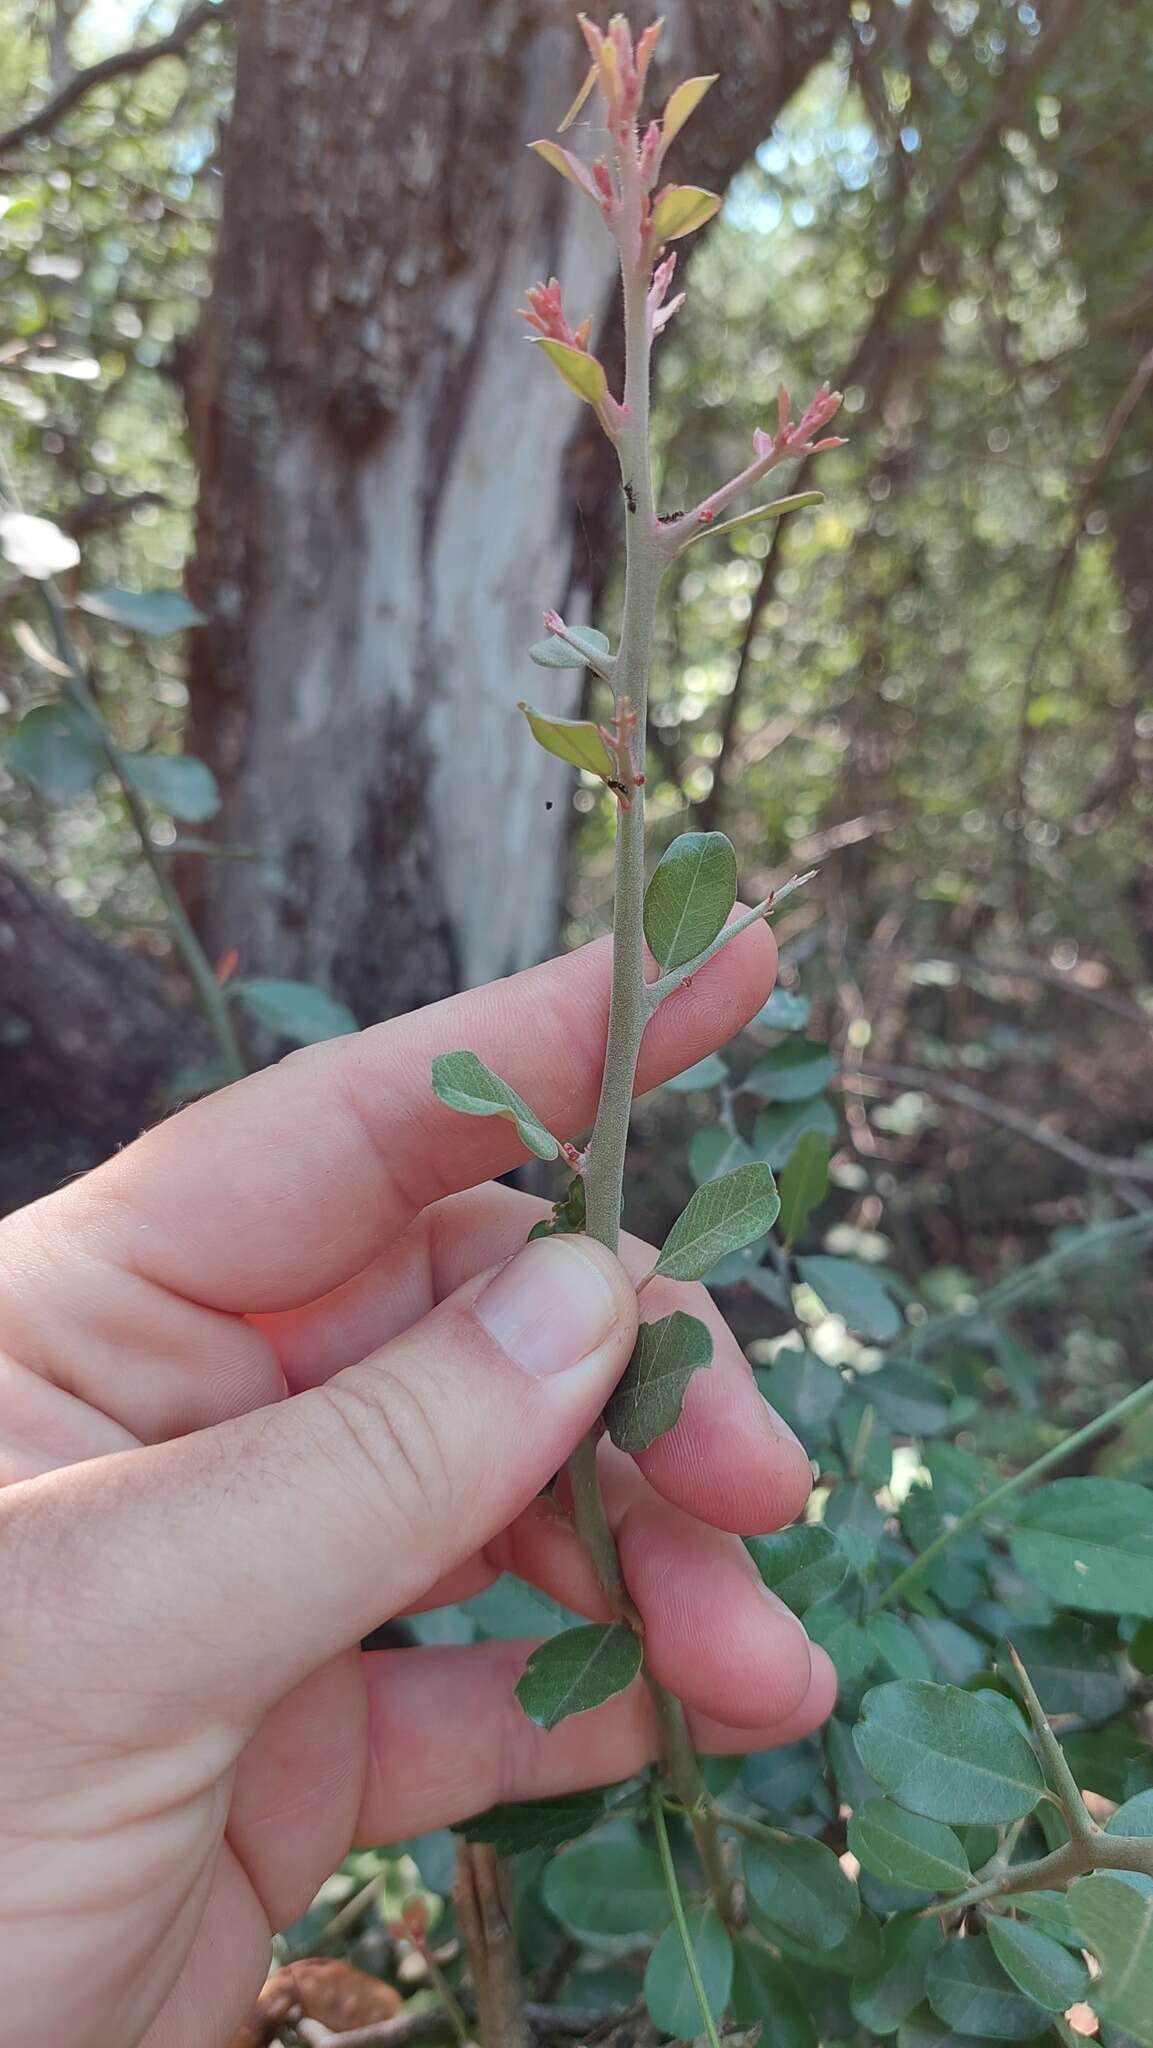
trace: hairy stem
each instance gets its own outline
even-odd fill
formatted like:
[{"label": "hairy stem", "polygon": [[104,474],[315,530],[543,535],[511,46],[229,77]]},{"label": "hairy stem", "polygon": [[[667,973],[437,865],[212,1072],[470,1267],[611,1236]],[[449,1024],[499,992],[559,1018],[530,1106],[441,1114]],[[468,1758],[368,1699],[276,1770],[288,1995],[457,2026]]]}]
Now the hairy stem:
[{"label": "hairy stem", "polygon": [[72,700],[93,724],[104,756],[117,781],[142,852],[158,890],[175,947],[182,958],[206,1018],[214,1034],[221,1062],[229,1081],[244,1077],[246,1070],[227,1001],[176,890],[163,855],[153,838],[146,809],[132,781],[121,753],[104,722],[91,691],[85,670],[68,626],[64,605],[47,581],[42,586],[57,652],[69,671],[67,690]]},{"label": "hairy stem", "polygon": [[683,1952],[688,1975],[699,2006],[704,2032],[711,2048],[721,2047],[687,1923],[683,1901],[672,1856],[660,1787],[654,1782],[650,1787],[650,1809],[667,1890]]},{"label": "hairy stem", "polygon": [[1129,1420],[1153,1401],[1153,1380],[1136,1389],[1077,1431],[1072,1433],[992,1492],[976,1501],[926,1547],[924,1551],[891,1581],[875,1604],[883,1608],[906,1593],[956,1538],[984,1519],[1005,1501],[1101,1435]]},{"label": "hairy stem", "polygon": [[1058,1888],[1089,1872],[1104,1870],[1136,1871],[1153,1877],[1153,1840],[1144,1837],[1114,1836],[1097,1830],[1092,1836],[1074,1838],[1043,1857],[1002,1870],[981,1881],[962,1894],[941,1901],[939,1905],[925,1909],[927,1913],[960,1911],[1002,1895]]},{"label": "hairy stem", "polygon": [[[624,418],[617,447],[626,502],[626,574],[620,645],[612,676],[618,704],[635,714],[630,753],[634,777],[644,778],[649,676],[660,583],[670,557],[654,505],[650,433],[650,345],[646,309],[649,270],[639,260],[643,199],[633,151],[626,147],[618,156],[622,203],[619,231],[625,338]],[[637,1066],[643,1034],[651,1012],[644,946],[645,836],[644,779],[617,802],[612,988],[602,1083],[585,1176],[587,1232],[615,1252],[619,1239],[625,1163]],[[703,1867],[719,1911],[728,1916],[729,1894],[718,1835],[681,1706],[647,1673],[671,1780],[689,1812]],[[577,1528],[592,1557],[598,1579],[613,1612],[637,1627],[640,1621],[627,1595],[597,1479],[595,1434],[580,1443],[567,1466]]]}]

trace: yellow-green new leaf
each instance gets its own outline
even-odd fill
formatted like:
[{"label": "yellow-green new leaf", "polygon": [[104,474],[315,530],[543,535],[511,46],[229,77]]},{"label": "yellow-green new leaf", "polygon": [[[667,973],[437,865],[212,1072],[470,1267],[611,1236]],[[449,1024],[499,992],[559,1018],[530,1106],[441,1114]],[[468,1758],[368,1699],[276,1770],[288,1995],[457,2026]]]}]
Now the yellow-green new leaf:
[{"label": "yellow-green new leaf", "polygon": [[571,152],[549,140],[538,140],[527,145],[571,184],[595,201],[599,198],[590,170]]},{"label": "yellow-green new leaf", "polygon": [[720,196],[694,186],[669,186],[658,196],[652,218],[653,239],[659,244],[680,238],[702,226],[717,213],[722,203]]},{"label": "yellow-green new leaf", "polygon": [[719,74],[712,74],[690,78],[678,86],[671,94],[665,108],[661,123],[663,148],[667,149],[695,110]]},{"label": "yellow-green new leaf", "polygon": [[522,711],[537,742],[552,755],[576,767],[603,778],[607,778],[614,773],[614,764],[604,739],[595,723],[590,721],[556,718],[543,714],[521,699],[518,708]]},{"label": "yellow-green new leaf", "polygon": [[564,382],[584,401],[595,407],[601,404],[607,395],[607,382],[603,368],[597,359],[580,350],[546,336],[532,336],[534,343],[545,351]]}]

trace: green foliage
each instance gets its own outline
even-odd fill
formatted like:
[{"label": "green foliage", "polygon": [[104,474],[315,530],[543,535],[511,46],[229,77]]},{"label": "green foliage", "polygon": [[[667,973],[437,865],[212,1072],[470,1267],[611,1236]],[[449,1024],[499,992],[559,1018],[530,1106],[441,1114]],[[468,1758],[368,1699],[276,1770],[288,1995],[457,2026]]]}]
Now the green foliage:
[{"label": "green foliage", "polygon": [[498,1116],[513,1123],[522,1142],[535,1156],[547,1160],[556,1157],[559,1149],[557,1141],[511,1087],[497,1076],[472,1052],[462,1051],[435,1056],[432,1065],[432,1082],[435,1093],[447,1106],[465,1114],[476,1116]]},{"label": "green foliage", "polygon": [[205,822],[221,807],[219,790],[210,768],[196,757],[184,754],[140,754],[121,756],[123,769],[140,795],[178,819],[191,823]]},{"label": "green foliage", "polygon": [[1056,1602],[1096,1613],[1153,1616],[1153,1496],[1148,1489],[1122,1481],[1089,1478],[1058,1480],[1033,1494],[1018,1511],[1011,1537],[1014,1559],[1023,1576]]},{"label": "green foliage", "polygon": [[[519,705],[537,742],[546,751],[565,762],[595,775],[607,778],[613,773],[613,760],[597,725],[589,721],[559,718],[543,714],[522,700]],[[552,663],[556,666],[574,665],[567,663]],[[564,647],[565,643],[557,641],[556,645]]]},{"label": "green foliage", "polygon": [[333,1037],[355,1033],[359,1028],[356,1019],[348,1009],[308,983],[285,980],[260,978],[235,981],[229,985],[228,994],[242,1005],[255,1022],[267,1030],[300,1045],[318,1043]]},{"label": "green foliage", "polygon": [[155,589],[140,592],[108,587],[81,593],[76,601],[79,608],[93,616],[141,633],[163,637],[206,623],[205,617],[179,590]]},{"label": "green foliage", "polygon": [[641,1841],[635,1828],[628,1823],[616,1822],[559,1853],[547,1866],[542,1883],[542,1898],[549,1911],[562,1926],[577,1937],[597,1939],[658,1934],[668,1924],[672,1912],[657,1851]]},{"label": "green foliage", "polygon": [[551,1729],[567,1717],[593,1709],[627,1688],[640,1672],[641,1642],[634,1630],[619,1623],[605,1623],[566,1630],[535,1649],[516,1688],[518,1700],[531,1721],[541,1728]]},{"label": "green foliage", "polygon": [[937,2016],[957,2032],[981,2039],[1032,2040],[1048,2030],[1048,2011],[1020,1990],[1001,1965],[987,1935],[978,1935],[949,1943],[931,1959],[925,1976],[929,2002]]},{"label": "green foliage", "polygon": [[1069,1913],[1079,1935],[1100,1961],[1101,1973],[1092,1990],[1091,2001],[1102,2018],[1147,2047],[1153,2039],[1153,1885],[1148,1878],[1127,1882],[1121,1877],[1100,1873],[1080,1879],[1069,1892]]},{"label": "green foliage", "polygon": [[750,1899],[760,1915],[797,1942],[814,1948],[834,1948],[851,1934],[859,1912],[858,1894],[835,1857],[823,1844],[798,1835],[774,1840],[759,1840],[745,1845],[744,1866]]},{"label": "green foliage", "polygon": [[697,1280],[710,1272],[722,1258],[763,1236],[772,1226],[781,1204],[772,1172],[761,1163],[740,1167],[698,1189],[669,1233],[660,1252],[655,1271],[674,1280]]},{"label": "green foliage", "polygon": [[950,1827],[899,1807],[892,1799],[867,1799],[850,1820],[847,1845],[866,1871],[890,1884],[934,1891],[961,1891],[970,1881],[970,1867],[959,1839]]},{"label": "green foliage", "polygon": [[569,636],[566,640],[554,633],[529,648],[529,656],[538,666],[557,669],[581,669],[589,662],[603,661],[610,653],[610,642],[605,634],[592,627],[566,628]]},{"label": "green foliage", "polygon": [[1041,1768],[1026,1736],[993,1696],[963,1691],[955,1687],[923,1682],[895,1682],[876,1688],[865,1697],[856,1736],[861,1760],[883,1790],[911,1812],[944,1822],[1007,1822],[1029,1814],[1045,1788]]},{"label": "green foliage", "polygon": [[662,971],[676,970],[705,950],[723,927],[733,907],[737,889],[737,862],[731,842],[721,833],[687,833],[674,840],[655,869],[645,893],[643,919],[645,941]]},{"label": "green foliage", "polygon": [[[689,1974],[678,1928],[669,1926],[661,1936],[648,1961],[643,1980],[643,1993],[652,2021],[661,2030],[682,2041],[694,2040],[701,2030],[701,2013],[697,1993]],[[692,1948],[709,2008],[715,2018],[721,2018],[729,2001],[733,1972],[733,1948],[729,1933],[711,1904],[690,1911],[686,1916]]]},{"label": "green foliage", "polygon": [[107,765],[96,727],[82,710],[66,703],[40,705],[27,712],[4,749],[9,768],[32,785],[49,802],[65,803],[90,791]]},{"label": "green foliage", "polygon": [[791,1250],[802,1233],[811,1215],[823,1199],[827,1188],[829,1149],[826,1136],[818,1130],[810,1129],[803,1132],[780,1175],[781,1211],[779,1221],[780,1234],[786,1249]]},{"label": "green foliage", "polygon": [[620,1449],[632,1452],[643,1450],[677,1423],[689,1382],[694,1372],[710,1364],[714,1347],[709,1329],[697,1318],[678,1310],[654,1322],[641,1324],[630,1361],[605,1410],[605,1421],[613,1441]]}]

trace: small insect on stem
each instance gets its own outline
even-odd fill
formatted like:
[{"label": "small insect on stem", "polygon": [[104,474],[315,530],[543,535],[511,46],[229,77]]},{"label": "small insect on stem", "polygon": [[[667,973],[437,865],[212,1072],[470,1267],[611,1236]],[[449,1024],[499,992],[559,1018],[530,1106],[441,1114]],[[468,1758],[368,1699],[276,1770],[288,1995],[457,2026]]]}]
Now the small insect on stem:
[{"label": "small insect on stem", "polygon": [[637,507],[634,487],[631,482],[626,480],[623,485],[623,491],[629,513],[635,514]]}]

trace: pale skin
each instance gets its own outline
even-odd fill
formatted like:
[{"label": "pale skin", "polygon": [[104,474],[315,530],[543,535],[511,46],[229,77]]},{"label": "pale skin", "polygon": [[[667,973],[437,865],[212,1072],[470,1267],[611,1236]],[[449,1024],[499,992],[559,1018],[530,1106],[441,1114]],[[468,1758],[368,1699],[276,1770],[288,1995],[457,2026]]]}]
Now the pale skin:
[{"label": "pale skin", "polygon": [[[619,1780],[658,1752],[642,1687],[545,1735],[526,1720],[512,1695],[527,1644],[361,1653],[358,1642],[384,1619],[466,1595],[509,1568],[593,1617],[604,1612],[590,1565],[562,1510],[537,1497],[596,1416],[629,1355],[650,1248],[626,1239],[620,1259],[584,1239],[521,1249],[544,1205],[492,1182],[525,1156],[506,1122],[457,1117],[430,1092],[433,1054],[466,1045],[505,1077],[562,1137],[587,1129],[596,1100],[608,1002],[609,950],[601,944],[527,974],[291,1059],[165,1122],[100,1170],[0,1225],[0,1977],[10,2038],[92,2048],[218,2048],[251,2006],[267,1965],[271,1930],[294,1919],[353,1844],[403,1839],[494,1803]],[[803,1450],[764,1406],[742,1354],[703,1290],[657,1281],[644,1291],[647,1318],[687,1306],[714,1330],[714,1365],[692,1381],[681,1422],[636,1462],[605,1449],[603,1483],[652,1672],[687,1704],[700,1749],[740,1752],[798,1739],[827,1716],[834,1693],[829,1662],[760,1583],[738,1539],[783,1525],[803,1509],[810,1476]],[[663,1005],[646,1032],[638,1086],[649,1087],[725,1042],[766,999],[776,960],[771,935],[753,926]]]}]

